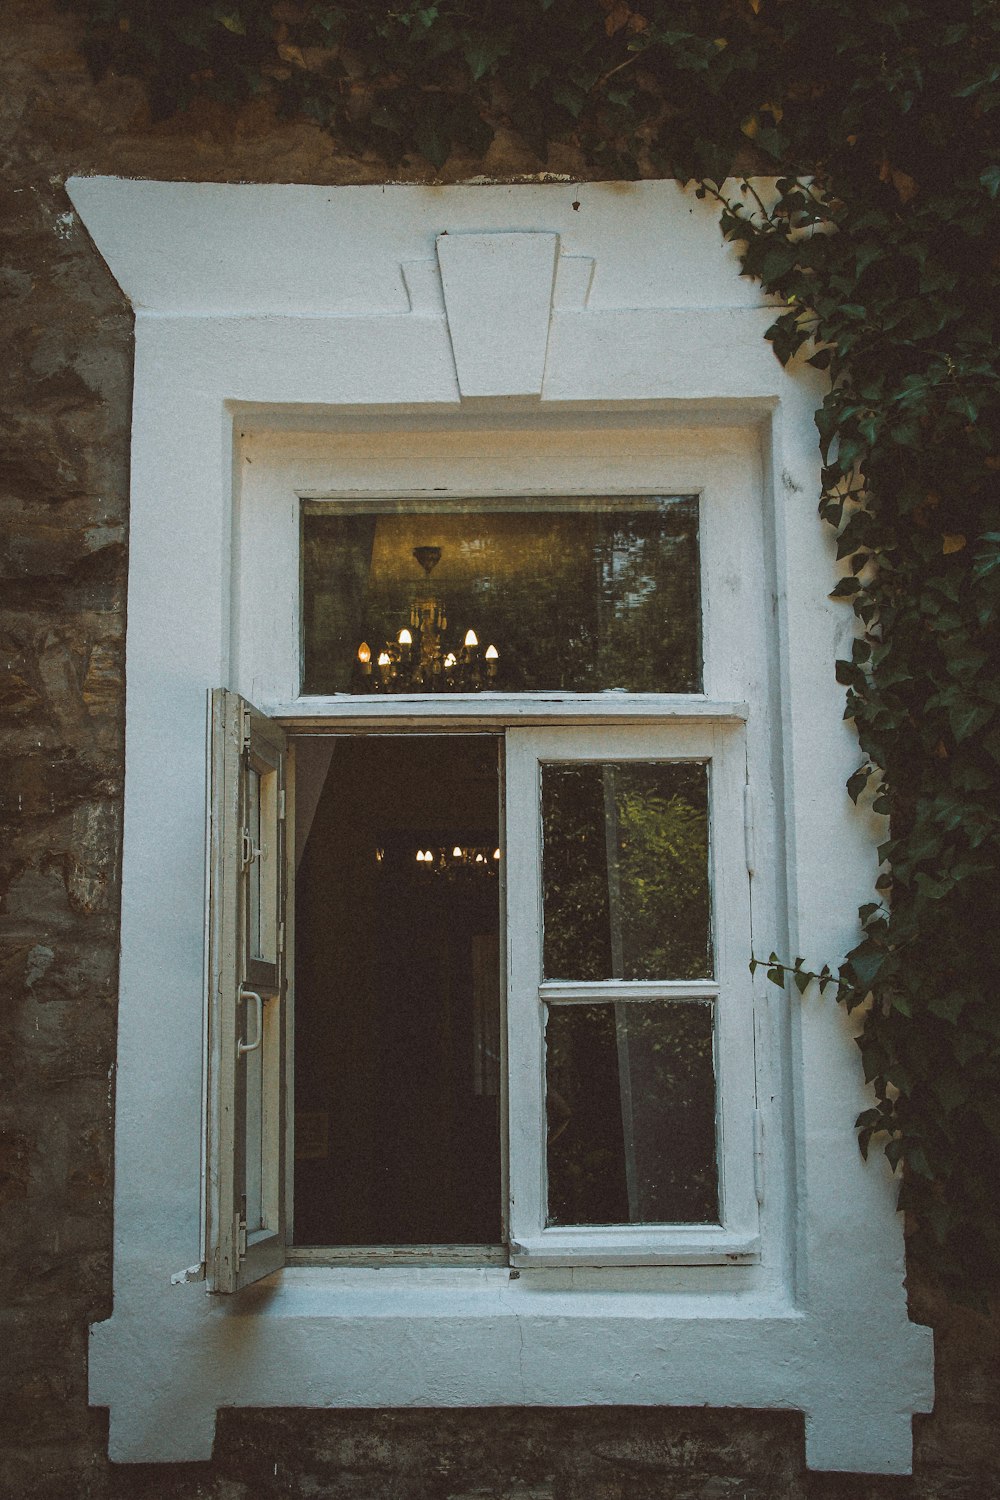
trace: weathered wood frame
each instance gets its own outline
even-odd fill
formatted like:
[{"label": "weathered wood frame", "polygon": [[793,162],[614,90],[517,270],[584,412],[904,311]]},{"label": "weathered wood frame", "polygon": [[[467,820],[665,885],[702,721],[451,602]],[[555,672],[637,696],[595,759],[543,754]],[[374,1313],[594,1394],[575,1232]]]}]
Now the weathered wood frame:
[{"label": "weathered wood frame", "polygon": [[[208,1107],[206,1233],[206,1273],[213,1290],[230,1293],[267,1275],[285,1263],[285,1132],[289,1047],[284,952],[286,868],[284,800],[287,739],[281,728],[232,691],[217,689],[211,696],[209,843],[209,981],[207,1083]],[[261,913],[272,937],[273,960],[253,955],[248,910],[248,873],[257,861],[266,862],[271,910]],[[259,1121],[261,1223],[247,1227],[247,1114]],[[258,848],[248,848],[248,779],[251,769],[272,786],[261,800],[265,820]],[[252,995],[259,1006],[257,1038],[248,1036],[247,1000]]]}]

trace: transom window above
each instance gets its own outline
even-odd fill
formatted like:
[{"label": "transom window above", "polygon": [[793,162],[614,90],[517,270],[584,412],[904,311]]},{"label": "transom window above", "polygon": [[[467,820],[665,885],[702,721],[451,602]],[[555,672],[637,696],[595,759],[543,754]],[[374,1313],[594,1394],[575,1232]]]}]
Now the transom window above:
[{"label": "transom window above", "polygon": [[303,503],[302,525],[304,692],[356,694],[559,691],[698,692],[702,687],[697,496],[688,495],[552,496],[491,501],[395,499]]}]

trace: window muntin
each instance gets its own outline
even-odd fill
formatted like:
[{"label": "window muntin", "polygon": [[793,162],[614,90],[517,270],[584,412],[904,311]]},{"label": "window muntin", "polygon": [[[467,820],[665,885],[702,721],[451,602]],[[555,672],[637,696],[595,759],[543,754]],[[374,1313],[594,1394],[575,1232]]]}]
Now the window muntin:
[{"label": "window muntin", "polygon": [[310,694],[480,691],[592,691],[693,692],[702,689],[697,496],[630,495],[440,502],[397,499],[302,504],[302,561],[303,691]]}]

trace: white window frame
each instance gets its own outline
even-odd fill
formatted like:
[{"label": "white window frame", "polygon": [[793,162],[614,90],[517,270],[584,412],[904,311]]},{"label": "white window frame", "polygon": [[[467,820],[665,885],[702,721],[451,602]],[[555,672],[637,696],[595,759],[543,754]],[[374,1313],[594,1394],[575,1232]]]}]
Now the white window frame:
[{"label": "white window frame", "polygon": [[[292,1043],[285,968],[286,897],[289,869],[285,832],[287,740],[280,728],[232,693],[217,689],[210,704],[211,790],[209,813],[208,967],[209,971],[206,1166],[206,1270],[214,1288],[231,1293],[277,1270],[286,1260],[286,1087]],[[258,777],[258,818],[251,820],[249,777]],[[259,881],[258,920],[252,921],[250,887],[253,879]]]},{"label": "white window frame", "polygon": [[[820,471],[813,417],[823,386],[813,370],[780,368],[763,336],[774,315],[719,236],[716,209],[672,183],[430,188],[278,187],[140,183],[98,178],[70,181],[71,202],[137,311],[129,551],[125,800],[116,1118],[114,1314],[91,1331],[91,1401],[110,1408],[110,1455],[117,1461],[207,1459],[219,1406],[713,1405],[802,1410],[810,1467],[906,1473],[911,1459],[910,1417],[932,1403],[930,1332],[907,1322],[894,1185],[883,1161],[861,1162],[850,1123],[865,1101],[849,1019],[834,1006],[756,987],[764,1162],[760,1260],[756,1264],[391,1269],[290,1266],[230,1297],[206,1295],[202,1194],[205,1082],[204,708],[206,691],[222,683],[294,728],[363,724],[355,706],[303,700],[269,641],[288,641],[287,620],[269,636],[262,618],[298,597],[274,572],[267,595],[250,602],[241,583],[270,526],[245,524],[255,482],[240,433],[258,431],[284,478],[283,502],[267,515],[280,530],[304,493],[397,487],[393,441],[412,489],[435,493],[441,435],[453,435],[456,489],[532,490],[514,441],[491,447],[491,433],[542,433],[560,454],[560,492],[607,483],[580,436],[618,429],[646,459],[668,430],[679,436],[671,475],[660,461],[653,491],[702,488],[680,476],[750,432],[764,553],[710,578],[721,608],[734,585],[751,584],[774,648],[752,695],[727,689],[725,652],[704,684],[708,704],[745,703],[753,800],[753,931],[761,948],[834,958],[854,944],[856,908],[870,891],[873,832],[842,791],[858,754],[832,668],[849,643],[851,620],[824,596],[834,550],[814,518]],[[575,703],[574,723],[636,721],[649,706]],[[562,702],[509,706],[509,724],[567,722]],[[339,459],[308,477],[310,443],[339,436]],[[441,725],[473,724],[469,705],[442,706]],[[672,702],[675,717],[704,717],[706,704]],[[373,472],[372,436],[386,440]],[[403,701],[389,715],[405,727]]]},{"label": "white window frame", "polygon": [[[758,1205],[754,1179],[756,1099],[752,986],[746,958],[750,933],[749,884],[742,833],[746,760],[741,725],[709,719],[697,724],[647,724],[613,728],[518,728],[508,731],[506,757],[508,1042],[511,1181],[510,1204],[511,1263],[515,1265],[645,1265],[750,1261],[759,1254]],[[716,1144],[720,1205],[720,1225],[547,1226],[545,1020],[551,1006],[614,1000],[629,1007],[660,999],[676,1004],[698,998],[712,1001],[716,1092]],[[542,856],[540,806],[541,765],[640,761],[704,762],[709,772],[709,871],[715,975],[708,981],[555,981],[542,978]]]},{"label": "white window frame", "polygon": [[[296,732],[493,730],[506,736],[508,775],[521,765],[510,749],[527,726],[559,725],[572,744],[600,746],[612,757],[623,734],[655,734],[664,759],[685,742],[726,767],[727,807],[713,810],[727,857],[714,850],[713,887],[726,918],[719,923],[720,1009],[734,1038],[720,1054],[718,1144],[725,1213],[720,1227],[649,1226],[643,1230],[543,1229],[537,1201],[526,1219],[527,1187],[540,1173],[544,1109],[528,1081],[537,1071],[537,990],[522,968],[533,919],[523,908],[508,908],[507,1037],[509,1104],[502,1123],[509,1176],[506,1215],[512,1266],[751,1265],[761,1258],[757,1195],[762,1191],[762,1113],[756,1108],[754,996],[748,965],[752,942],[746,852],[746,784],[750,766],[761,806],[772,804],[771,731],[764,709],[768,680],[766,615],[757,581],[765,574],[759,435],[751,428],[681,427],[636,413],[569,415],[539,423],[522,417],[478,422],[474,431],[389,421],[330,434],[285,436],[255,429],[249,418],[240,425],[241,484],[234,540],[237,579],[232,651],[241,688],[260,696],[293,739]],[[701,693],[547,692],[436,695],[307,695],[299,692],[302,663],[300,538],[302,505],[394,507],[402,500],[426,509],[543,507],[549,498],[650,495],[697,495],[702,689]],[[536,876],[536,832],[523,816],[524,798],[507,793],[507,842],[511,862],[507,887],[521,893]],[[289,1248],[288,1260],[312,1265],[360,1259],[320,1247]],[[775,908],[771,859],[765,859],[753,900],[761,916]],[[535,1134],[508,1124],[527,1119],[535,1122]],[[774,830],[761,829],[762,845],[771,851]],[[371,1252],[367,1260],[393,1262],[398,1256]]]}]

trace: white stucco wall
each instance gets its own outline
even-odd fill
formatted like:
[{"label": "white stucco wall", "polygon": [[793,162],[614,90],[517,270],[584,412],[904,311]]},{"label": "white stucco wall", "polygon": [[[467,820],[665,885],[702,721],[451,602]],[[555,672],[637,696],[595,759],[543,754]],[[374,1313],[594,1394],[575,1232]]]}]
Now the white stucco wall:
[{"label": "white stucco wall", "polygon": [[241,431],[251,430],[266,463],[337,469],[344,455],[397,434],[400,462],[417,462],[435,433],[481,457],[484,435],[524,431],[527,449],[566,469],[600,460],[602,421],[638,434],[668,479],[728,450],[745,458],[763,519],[761,577],[737,575],[767,621],[770,664],[754,722],[777,800],[756,809],[769,869],[755,942],[834,960],[855,941],[854,910],[868,892],[874,863],[868,832],[842,788],[857,756],[832,671],[852,622],[828,597],[831,544],[817,521],[818,458],[812,414],[822,394],[814,371],[782,372],[762,337],[772,314],[720,238],[714,210],[671,183],[563,187],[331,188],[159,184],[92,178],[68,184],[76,209],[136,310],[127,680],[126,791],[117,1105],[114,1316],[92,1330],[91,1401],[111,1408],[111,1457],[122,1461],[207,1458],[219,1405],[352,1406],[630,1403],[794,1408],[805,1412],[808,1461],[816,1468],[905,1472],[910,1464],[910,1415],[931,1405],[931,1334],[906,1320],[901,1230],[884,1161],[861,1162],[850,1123],[865,1099],[848,1019],[832,1004],[757,987],[759,1076],[766,1080],[762,1252],[758,1264],[538,1270],[512,1278],[507,1268],[381,1270],[292,1267],[231,1299],[207,1295],[202,1282],[170,1279],[202,1258],[202,1181],[205,690],[220,684],[252,691],[258,679],[240,624]]}]

